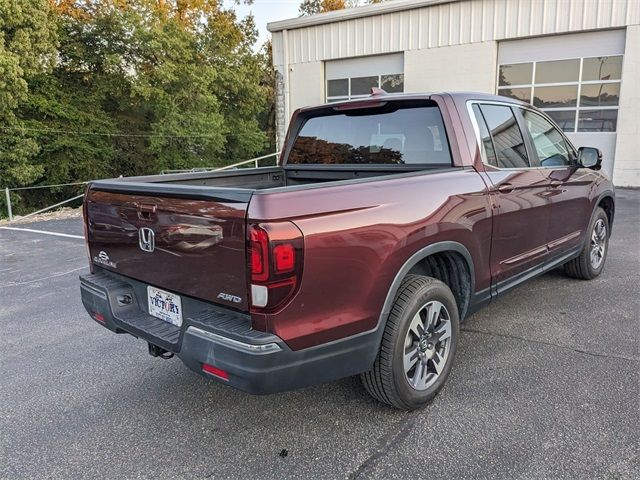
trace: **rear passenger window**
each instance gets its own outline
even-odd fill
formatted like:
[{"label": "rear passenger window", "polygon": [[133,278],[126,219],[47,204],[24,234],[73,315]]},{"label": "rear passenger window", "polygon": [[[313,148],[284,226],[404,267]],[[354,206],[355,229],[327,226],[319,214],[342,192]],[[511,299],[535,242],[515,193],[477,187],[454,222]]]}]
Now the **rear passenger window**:
[{"label": "rear passenger window", "polygon": [[486,123],[478,105],[473,103],[473,110],[479,130],[480,137],[482,144],[481,144],[486,159],[489,165],[497,166],[497,161],[493,145],[490,134],[487,128]]},{"label": "rear passenger window", "polygon": [[530,165],[523,137],[515,117],[509,106],[482,104],[480,108],[493,141],[498,168],[528,168]]}]

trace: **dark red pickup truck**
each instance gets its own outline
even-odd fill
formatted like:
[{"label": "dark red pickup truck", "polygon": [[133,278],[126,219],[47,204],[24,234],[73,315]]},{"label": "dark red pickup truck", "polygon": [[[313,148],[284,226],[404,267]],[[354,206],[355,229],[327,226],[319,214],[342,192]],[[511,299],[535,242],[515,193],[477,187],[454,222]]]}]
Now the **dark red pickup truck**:
[{"label": "dark red pickup truck", "polygon": [[365,387],[375,398],[399,408],[412,409],[427,403],[441,389],[452,367],[459,335],[459,323],[495,297],[528,279],[563,264],[568,275],[588,280],[603,270],[614,213],[614,186],[600,170],[600,151],[585,147],[577,150],[547,116],[529,105],[514,100],[480,94],[387,95],[378,91],[367,99],[302,109],[294,114],[278,167],[128,178],[92,182],[86,192],[84,213],[91,272],[80,277],[83,303],[93,319],[116,333],[129,333],[149,343],[150,354],[167,358],[174,354],[196,372],[251,393],[269,393],[360,374]]}]

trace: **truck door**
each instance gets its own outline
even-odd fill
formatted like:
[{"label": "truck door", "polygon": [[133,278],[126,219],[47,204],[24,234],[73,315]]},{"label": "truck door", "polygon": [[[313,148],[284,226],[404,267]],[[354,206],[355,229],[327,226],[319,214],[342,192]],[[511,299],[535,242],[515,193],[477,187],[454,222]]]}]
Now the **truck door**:
[{"label": "truck door", "polygon": [[550,207],[550,203],[547,197],[547,180],[536,165],[532,164],[520,126],[510,104],[480,103],[472,105],[473,112],[481,139],[484,153],[485,171],[494,208],[493,229],[491,252],[491,264],[493,291],[498,293],[538,272],[542,268],[547,256],[547,236]]},{"label": "truck door", "polygon": [[595,180],[596,175],[594,171],[587,169],[578,169],[573,161],[575,154],[572,147],[558,128],[542,115],[529,109],[520,109],[528,135],[530,135],[534,152],[541,167],[540,172],[545,176],[548,190],[548,199],[552,206],[547,239],[550,261],[569,254],[582,245],[591,215],[590,190]]}]

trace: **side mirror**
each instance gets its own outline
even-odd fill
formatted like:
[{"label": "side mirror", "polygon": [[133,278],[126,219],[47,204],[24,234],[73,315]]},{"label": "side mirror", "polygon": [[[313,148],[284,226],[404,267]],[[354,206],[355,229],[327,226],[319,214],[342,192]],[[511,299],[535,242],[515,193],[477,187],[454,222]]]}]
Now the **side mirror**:
[{"label": "side mirror", "polygon": [[577,162],[579,167],[588,168],[598,170],[601,168],[602,160],[602,153],[599,149],[591,147],[580,147],[578,150],[578,155]]}]

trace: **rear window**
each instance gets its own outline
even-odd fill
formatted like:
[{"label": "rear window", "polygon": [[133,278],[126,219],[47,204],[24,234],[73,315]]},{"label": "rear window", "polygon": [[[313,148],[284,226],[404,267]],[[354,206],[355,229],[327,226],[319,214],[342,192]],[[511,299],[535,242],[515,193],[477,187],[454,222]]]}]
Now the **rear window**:
[{"label": "rear window", "polygon": [[287,164],[328,164],[359,165],[365,164],[430,165],[451,165],[452,161],[441,114],[437,106],[427,106],[403,105],[399,102],[390,102],[383,106],[371,108],[326,112],[305,120],[288,155]]}]

